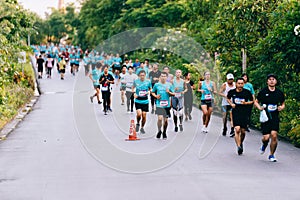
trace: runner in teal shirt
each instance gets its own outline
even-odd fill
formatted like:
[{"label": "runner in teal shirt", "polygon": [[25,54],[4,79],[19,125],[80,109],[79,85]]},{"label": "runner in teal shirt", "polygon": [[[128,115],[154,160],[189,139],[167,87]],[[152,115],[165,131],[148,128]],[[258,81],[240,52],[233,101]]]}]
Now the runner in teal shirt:
[{"label": "runner in teal shirt", "polygon": [[[157,99],[156,102],[156,113],[158,116],[158,120],[157,124],[158,130],[156,137],[158,140],[163,134],[163,139],[167,139],[167,135],[166,133],[168,125],[168,117],[170,117],[170,107],[171,109],[170,100],[170,96],[174,96],[175,95],[174,90],[171,84],[166,81],[167,79],[167,74],[166,72],[162,72],[160,78],[160,82],[155,84],[152,90],[152,95]],[[163,127],[163,133],[161,130],[162,125]]]},{"label": "runner in teal shirt", "polygon": [[99,93],[100,95],[100,85],[99,81],[101,74],[101,72],[99,68],[94,67],[89,75],[90,79],[92,80],[95,91],[96,91],[94,95],[92,96],[90,96],[91,103],[93,103],[93,98],[96,97],[97,97],[98,104],[99,104],[103,103],[100,100]]},{"label": "runner in teal shirt", "polygon": [[134,81],[132,90],[136,93],[134,94],[135,102],[135,106],[137,114],[137,121],[136,128],[136,132],[139,132],[140,123],[141,117],[142,119],[142,123],[140,133],[144,134],[145,133],[144,126],[146,122],[146,115],[148,111],[149,113],[149,95],[151,91],[152,87],[151,81],[147,79],[146,80],[146,75],[145,71],[141,70],[139,74],[139,78]]}]

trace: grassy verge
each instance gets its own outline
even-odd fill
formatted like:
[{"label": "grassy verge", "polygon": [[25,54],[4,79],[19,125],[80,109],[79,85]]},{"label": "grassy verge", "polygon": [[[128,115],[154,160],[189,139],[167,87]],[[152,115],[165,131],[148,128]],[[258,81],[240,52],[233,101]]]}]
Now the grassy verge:
[{"label": "grassy verge", "polygon": [[10,121],[15,117],[18,112],[18,110],[28,102],[32,97],[34,93],[34,86],[33,82],[34,78],[34,73],[30,64],[28,63],[29,64],[24,64],[24,74],[22,74],[22,70],[21,69],[19,73],[16,73],[14,78],[14,82],[10,82],[0,87],[0,95],[1,99],[0,106],[0,130]]}]

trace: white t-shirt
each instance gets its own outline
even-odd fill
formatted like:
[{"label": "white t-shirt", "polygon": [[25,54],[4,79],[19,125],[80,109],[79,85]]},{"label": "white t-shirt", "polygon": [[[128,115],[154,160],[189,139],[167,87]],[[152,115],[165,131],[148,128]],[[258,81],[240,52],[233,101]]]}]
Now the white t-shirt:
[{"label": "white t-shirt", "polygon": [[130,92],[132,91],[132,87],[135,80],[139,78],[138,77],[136,74],[132,73],[131,76],[128,72],[124,77],[124,82],[126,82],[126,91],[130,91]]}]

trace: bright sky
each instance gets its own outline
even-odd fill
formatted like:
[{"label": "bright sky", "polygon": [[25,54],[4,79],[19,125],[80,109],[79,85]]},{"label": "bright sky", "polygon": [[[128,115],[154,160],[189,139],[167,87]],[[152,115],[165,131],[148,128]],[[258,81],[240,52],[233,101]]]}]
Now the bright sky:
[{"label": "bright sky", "polygon": [[[45,18],[45,12],[50,12],[50,7],[53,7],[58,8],[58,0],[18,0],[21,5],[23,5],[23,7],[37,13],[37,14],[43,18]],[[65,3],[66,5],[71,2],[76,2],[76,0],[65,0]]]}]

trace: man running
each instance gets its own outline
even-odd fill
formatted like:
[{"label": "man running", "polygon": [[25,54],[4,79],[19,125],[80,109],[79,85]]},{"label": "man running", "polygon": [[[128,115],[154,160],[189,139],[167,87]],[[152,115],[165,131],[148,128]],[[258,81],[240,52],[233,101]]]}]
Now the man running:
[{"label": "man running", "polygon": [[[168,124],[168,118],[171,117],[170,111],[171,107],[170,102],[170,96],[174,96],[175,95],[173,92],[173,88],[171,84],[167,82],[167,74],[166,72],[162,72],[160,78],[160,82],[155,84],[152,90],[152,94],[156,99],[156,109],[155,113],[157,114],[158,118],[157,124],[158,130],[158,134],[157,132],[156,138],[159,139],[161,138],[161,135],[163,135],[163,139],[167,139],[167,133],[166,135]],[[161,129],[163,125],[163,131],[162,133]]]},{"label": "man running", "polygon": [[222,135],[225,136],[226,136],[227,130],[227,122],[228,114],[230,117],[230,122],[231,128],[230,137],[233,137],[234,135],[234,130],[232,116],[232,111],[231,113],[232,108],[231,107],[227,101],[227,95],[230,90],[235,89],[235,85],[234,78],[233,74],[229,73],[226,77],[227,78],[227,82],[223,83],[220,89],[219,94],[219,95],[223,97],[222,100],[223,121],[223,130]]},{"label": "man running", "polygon": [[147,67],[146,68],[143,62],[142,63],[141,61],[140,66],[136,71],[136,74],[139,75],[140,71],[143,71],[141,70],[145,71],[146,76],[147,80],[149,76],[149,71]]},{"label": "man running", "polygon": [[203,114],[203,123],[202,132],[207,133],[208,133],[208,127],[213,109],[214,98],[214,94],[217,94],[216,85],[213,81],[210,80],[210,72],[205,72],[204,75],[205,79],[204,81],[200,81],[199,84],[198,91],[200,91],[202,93],[201,98],[201,107]]},{"label": "man running", "polygon": [[126,85],[126,89],[127,107],[127,112],[130,113],[130,112],[133,113],[134,99],[134,93],[132,91],[133,84],[136,79],[138,79],[138,76],[132,72],[134,71],[134,70],[132,66],[129,66],[128,69],[128,73],[125,75],[124,80],[124,81]]},{"label": "man running", "polygon": [[167,73],[167,80],[166,81],[172,84],[173,82],[174,77],[173,74],[170,73],[170,68],[167,66],[166,66],[162,69],[164,70],[162,71]]},{"label": "man running", "polygon": [[133,86],[132,91],[136,93],[134,95],[135,101],[135,105],[137,114],[136,119],[137,117],[136,132],[139,132],[140,126],[140,122],[142,118],[141,130],[140,131],[143,135],[145,132],[144,128],[146,121],[146,115],[148,111],[149,113],[149,101],[148,96],[151,91],[152,88],[150,80],[146,79],[146,73],[144,70],[140,70],[138,76],[140,77],[139,78],[135,80]]},{"label": "man running", "polygon": [[99,105],[100,104],[103,103],[100,100],[100,96],[99,98],[100,92],[100,85],[99,81],[101,72],[99,67],[97,66],[96,68],[94,65],[94,69],[93,67],[91,74],[90,72],[89,76],[93,83],[93,86],[96,92],[95,93],[93,96],[90,96],[91,103],[93,103],[93,98],[96,97]]},{"label": "man running", "polygon": [[245,129],[247,128],[248,120],[248,114],[249,116],[248,107],[246,106],[253,104],[253,97],[249,90],[243,88],[244,86],[244,79],[242,78],[238,78],[236,82],[236,89],[230,90],[227,95],[227,100],[229,104],[232,108],[232,116],[234,128],[236,133],[235,134],[235,140],[237,147],[237,152],[240,156],[243,152],[243,142],[245,138]]},{"label": "man running", "polygon": [[102,85],[101,89],[103,102],[104,111],[104,115],[107,115],[108,110],[111,110],[110,105],[110,98],[111,94],[110,89],[110,84],[114,84],[114,80],[113,76],[109,73],[108,72],[108,67],[107,64],[104,68],[104,72],[100,77],[100,82],[98,82]]},{"label": "man running", "polygon": [[279,114],[285,107],[285,98],[283,92],[276,87],[277,82],[277,78],[275,74],[269,74],[267,77],[267,87],[263,89],[259,92],[256,100],[255,105],[259,110],[266,110],[268,117],[268,121],[264,123],[261,123],[262,132],[263,134],[262,141],[262,145],[260,149],[260,153],[263,154],[268,144],[271,137],[269,161],[276,162],[277,160],[274,155],[278,144],[277,140],[279,128]]},{"label": "man running", "polygon": [[176,70],[175,76],[176,76],[174,80],[173,81],[173,87],[175,95],[176,96],[172,96],[172,103],[173,113],[173,117],[175,128],[174,132],[178,132],[178,125],[177,127],[178,117],[179,119],[179,124],[180,132],[184,131],[183,130],[183,123],[182,125],[183,119],[183,99],[184,93],[186,93],[188,89],[187,88],[185,81],[181,78],[182,72],[181,70]]},{"label": "man running", "polygon": [[[154,84],[159,82],[159,78],[161,74],[161,71],[158,70],[158,64],[156,63],[154,64],[153,65],[153,69],[149,74],[149,78],[151,82],[152,86],[153,89],[154,85]],[[151,114],[154,114],[155,109],[154,107],[155,99],[153,95],[151,93],[151,105],[152,109]]]},{"label": "man running", "polygon": [[43,65],[45,61],[42,57],[42,55],[39,55],[38,59],[37,60],[38,74],[38,79],[42,79],[44,65]]}]

